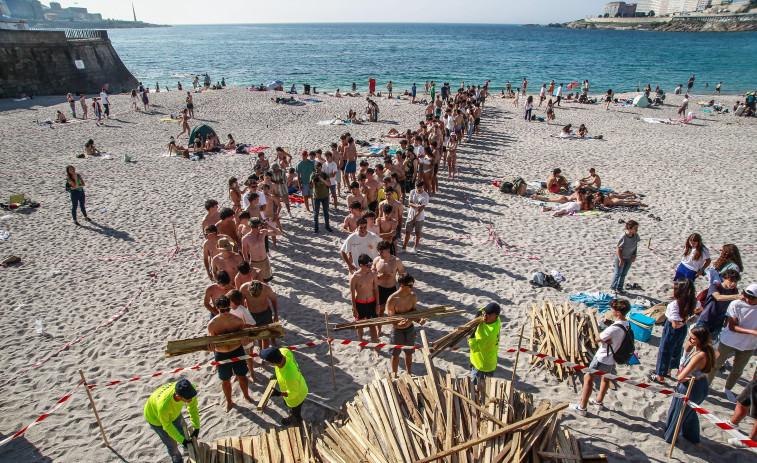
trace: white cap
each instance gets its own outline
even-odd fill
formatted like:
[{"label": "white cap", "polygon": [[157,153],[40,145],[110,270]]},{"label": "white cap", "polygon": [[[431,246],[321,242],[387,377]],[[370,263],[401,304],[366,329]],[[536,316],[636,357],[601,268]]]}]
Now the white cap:
[{"label": "white cap", "polygon": [[746,295],[752,297],[757,298],[757,284],[750,284],[744,291]]}]

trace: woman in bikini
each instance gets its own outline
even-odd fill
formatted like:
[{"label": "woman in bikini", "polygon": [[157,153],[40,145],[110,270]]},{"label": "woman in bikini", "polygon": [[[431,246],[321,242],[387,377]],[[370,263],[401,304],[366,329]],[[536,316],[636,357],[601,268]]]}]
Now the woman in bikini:
[{"label": "woman in bikini", "polygon": [[93,139],[89,139],[85,144],[85,152],[87,156],[93,156],[97,155],[97,156],[101,155],[101,152],[95,147]]},{"label": "woman in bikini", "polygon": [[628,207],[632,206],[649,207],[640,201],[612,198],[606,196],[601,192],[596,192],[594,201],[596,205],[606,206],[604,207],[623,206]]},{"label": "woman in bikini", "polygon": [[551,121],[555,119],[554,110],[554,106],[553,101],[550,97],[546,106],[546,119],[547,121]]},{"label": "woman in bikini", "polygon": [[79,101],[81,105],[83,113],[83,119],[87,120],[88,109],[86,101],[86,98],[84,93],[82,93],[81,92]]},{"label": "woman in bikini", "polygon": [[236,177],[231,177],[228,181],[229,190],[228,193],[229,197],[232,202],[232,210],[237,214],[243,211],[241,206],[242,198],[242,193],[240,188]]},{"label": "woman in bikini", "polygon": [[449,139],[447,148],[448,168],[448,177],[454,179],[457,173],[456,164],[456,152],[458,145],[458,143],[456,135],[452,134]]},{"label": "woman in bikini", "polygon": [[184,133],[187,133],[189,137],[190,135],[191,137],[191,130],[189,126],[188,121],[189,118],[187,112],[188,110],[184,109],[186,110],[182,110],[182,115],[181,119],[182,131],[176,138],[180,138]]},{"label": "woman in bikini", "polygon": [[224,146],[224,148],[228,150],[231,149],[236,149],[236,144],[234,139],[231,134],[228,134],[227,137],[228,138],[227,142]]}]

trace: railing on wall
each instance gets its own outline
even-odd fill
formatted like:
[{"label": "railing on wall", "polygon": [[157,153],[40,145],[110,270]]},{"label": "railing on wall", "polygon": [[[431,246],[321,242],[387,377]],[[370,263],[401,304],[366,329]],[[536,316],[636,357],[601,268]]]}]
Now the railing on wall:
[{"label": "railing on wall", "polygon": [[39,31],[61,31],[65,33],[66,39],[71,40],[102,39],[108,39],[108,34],[106,30],[75,29],[53,28],[33,28],[30,30]]}]

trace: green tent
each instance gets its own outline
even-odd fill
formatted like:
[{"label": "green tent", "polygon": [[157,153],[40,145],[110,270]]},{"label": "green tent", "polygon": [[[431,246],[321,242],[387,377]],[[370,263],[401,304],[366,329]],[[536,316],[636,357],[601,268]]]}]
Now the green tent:
[{"label": "green tent", "polygon": [[199,136],[204,143],[208,136],[211,132],[215,132],[211,127],[205,124],[202,124],[195,127],[192,131],[189,138],[190,144],[194,142],[195,138]]}]

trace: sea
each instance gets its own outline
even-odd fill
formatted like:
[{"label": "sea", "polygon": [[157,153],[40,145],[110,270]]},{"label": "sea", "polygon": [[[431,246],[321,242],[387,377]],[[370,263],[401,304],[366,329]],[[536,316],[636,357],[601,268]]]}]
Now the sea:
[{"label": "sea", "polygon": [[479,24],[329,23],[325,24],[274,24],[196,25],[138,29],[113,29],[108,32],[114,47],[129,70],[148,87],[190,85],[194,75],[207,73],[214,84],[224,78],[227,85],[257,86],[279,80],[287,86],[309,84],[320,91],[349,90],[354,82],[360,91],[366,91],[370,77],[376,79],[379,91],[391,80],[396,91],[408,90],[414,82],[421,90],[426,81],[449,82],[454,89],[462,83],[480,85],[490,79],[490,90],[499,91],[509,82],[518,89],[527,78],[529,92],[537,92],[541,84],[590,81],[591,93],[635,91],[647,84],[658,85],[668,93],[695,74],[694,94],[712,92],[721,80],[723,94],[739,94],[757,90],[757,65],[753,56],[757,46],[757,32],[705,33],[581,30],[528,26]]}]

